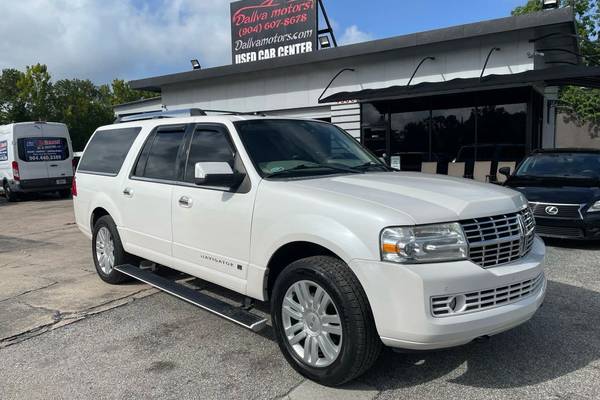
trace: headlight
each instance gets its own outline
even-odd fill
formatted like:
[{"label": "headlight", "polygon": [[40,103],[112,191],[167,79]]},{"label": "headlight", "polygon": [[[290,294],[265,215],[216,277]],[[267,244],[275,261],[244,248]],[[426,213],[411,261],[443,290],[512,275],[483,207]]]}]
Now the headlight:
[{"label": "headlight", "polygon": [[468,258],[468,245],[461,227],[457,222],[447,224],[386,228],[381,235],[381,256],[383,261],[411,264],[462,260]]},{"label": "headlight", "polygon": [[596,201],[588,210],[587,212],[600,212],[600,201]]}]

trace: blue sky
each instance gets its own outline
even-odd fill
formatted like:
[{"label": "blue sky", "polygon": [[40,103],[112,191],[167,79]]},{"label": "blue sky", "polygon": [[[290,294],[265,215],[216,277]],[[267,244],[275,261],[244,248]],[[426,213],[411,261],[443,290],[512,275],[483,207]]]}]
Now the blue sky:
[{"label": "blue sky", "polygon": [[[47,64],[54,79],[69,78],[90,79],[96,83],[106,83],[117,77],[127,80],[190,70],[189,60],[197,58],[205,68],[231,63],[229,13],[229,0],[20,0],[16,1],[0,0],[0,14],[4,17],[0,29],[0,68],[23,68],[39,62]],[[325,0],[329,15],[334,22],[338,41],[346,44],[508,16],[514,7],[524,4],[526,0],[338,0]]]},{"label": "blue sky", "polygon": [[325,0],[326,7],[331,18],[346,26],[357,25],[361,31],[370,33],[376,38],[382,38],[450,26],[490,19],[500,18],[510,15],[511,10],[520,5],[524,4],[527,0],[410,0],[373,0],[369,1],[359,0]]}]

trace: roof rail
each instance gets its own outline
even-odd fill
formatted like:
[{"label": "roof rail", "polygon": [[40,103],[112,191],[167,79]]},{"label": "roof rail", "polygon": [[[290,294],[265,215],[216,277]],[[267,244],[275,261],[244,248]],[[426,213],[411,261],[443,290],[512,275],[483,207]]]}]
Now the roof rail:
[{"label": "roof rail", "polygon": [[207,113],[214,113],[230,115],[248,115],[265,116],[264,114],[255,112],[253,113],[249,113],[221,110],[211,110],[205,109],[191,108],[189,109],[170,110],[160,111],[146,112],[121,116],[116,119],[114,123],[128,122],[146,120],[168,118],[177,118],[199,116],[207,116]]}]

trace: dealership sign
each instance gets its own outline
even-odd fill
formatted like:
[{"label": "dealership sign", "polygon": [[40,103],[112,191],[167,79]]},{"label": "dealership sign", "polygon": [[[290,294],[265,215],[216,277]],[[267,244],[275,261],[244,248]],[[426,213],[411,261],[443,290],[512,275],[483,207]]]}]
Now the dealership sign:
[{"label": "dealership sign", "polygon": [[231,3],[232,49],[232,59],[235,64],[266,60],[315,51],[317,46],[318,27],[317,18],[317,0],[244,0]]}]

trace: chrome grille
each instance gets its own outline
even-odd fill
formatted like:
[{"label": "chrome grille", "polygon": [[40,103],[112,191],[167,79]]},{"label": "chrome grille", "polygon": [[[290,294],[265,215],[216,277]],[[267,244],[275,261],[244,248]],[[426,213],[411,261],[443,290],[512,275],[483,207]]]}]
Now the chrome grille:
[{"label": "chrome grille", "polygon": [[469,244],[469,257],[471,261],[486,269],[515,261],[523,257],[531,250],[535,236],[535,220],[531,211],[528,207],[521,212],[489,217],[485,217],[464,221],[461,224]]},{"label": "chrome grille", "polygon": [[431,312],[434,317],[441,317],[458,315],[485,310],[517,302],[534,294],[543,286],[544,278],[544,274],[542,273],[535,278],[513,284],[495,288],[467,293],[454,295],[438,296],[431,298]]},{"label": "chrome grille", "polygon": [[[546,203],[530,202],[531,207],[533,212],[536,217],[570,219],[582,219],[581,210],[583,206],[578,204],[560,204]],[[551,207],[555,208],[556,214],[552,214],[547,212],[546,210]]]}]

